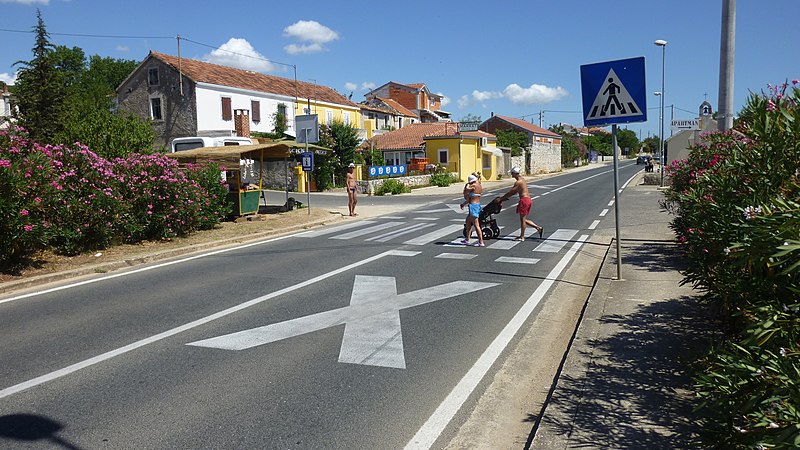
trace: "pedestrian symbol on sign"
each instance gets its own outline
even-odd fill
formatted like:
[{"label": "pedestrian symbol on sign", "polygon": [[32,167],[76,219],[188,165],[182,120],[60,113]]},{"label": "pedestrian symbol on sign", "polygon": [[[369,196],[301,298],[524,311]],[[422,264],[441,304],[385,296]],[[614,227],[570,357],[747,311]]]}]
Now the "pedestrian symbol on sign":
[{"label": "pedestrian symbol on sign", "polygon": [[605,81],[601,87],[590,109],[590,113],[587,119],[610,118],[632,116],[637,116],[641,114],[640,111],[634,100],[612,68],[610,69]]}]

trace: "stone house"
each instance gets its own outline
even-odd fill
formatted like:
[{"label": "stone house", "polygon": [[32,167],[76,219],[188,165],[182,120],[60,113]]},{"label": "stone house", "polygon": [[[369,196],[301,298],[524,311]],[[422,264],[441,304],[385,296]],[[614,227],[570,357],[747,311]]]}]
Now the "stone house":
[{"label": "stone house", "polygon": [[561,156],[561,136],[555,133],[523,120],[499,115],[492,113],[491,117],[480,124],[479,130],[495,135],[498,130],[511,130],[525,133],[528,137],[528,149],[525,155],[525,172],[534,174],[562,171]]},{"label": "stone house", "polygon": [[218,137],[236,135],[234,116],[243,115],[246,128],[253,132],[272,132],[274,128],[274,115],[279,112],[286,115],[288,129],[286,133],[295,136],[295,116],[302,114],[317,114],[321,125],[339,121],[353,125],[357,130],[362,128],[360,106],[331,88],[306,82],[285,78],[173,56],[151,51],[141,64],[116,89],[118,110],[128,111],[150,121],[156,133],[156,146],[168,146],[172,139],[179,137],[196,136]]}]

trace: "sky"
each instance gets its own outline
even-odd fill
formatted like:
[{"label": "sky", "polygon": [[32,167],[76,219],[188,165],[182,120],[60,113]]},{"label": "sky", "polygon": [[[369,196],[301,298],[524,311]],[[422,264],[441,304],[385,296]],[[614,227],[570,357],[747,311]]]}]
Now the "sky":
[{"label": "sky", "polygon": [[[37,7],[54,44],[82,48],[85,54],[140,61],[152,50],[176,56],[179,35],[181,56],[291,78],[328,86],[360,103],[367,91],[391,81],[407,84],[424,83],[430,91],[444,96],[444,108],[455,121],[470,115],[486,119],[495,114],[525,119],[547,127],[560,123],[583,126],[580,65],[644,56],[646,71],[648,121],[623,125],[644,137],[659,134],[659,98],[654,93],[662,90],[662,62],[665,62],[665,135],[669,133],[669,119],[694,119],[701,103],[706,99],[718,110],[719,56],[722,0],[622,0],[416,1],[305,1],[301,2],[176,0],[0,0],[0,81],[13,82],[18,67],[14,62],[31,60]],[[800,0],[739,0],[736,4],[734,108],[738,113],[751,92],[766,91],[768,86],[800,78]],[[664,52],[653,43],[660,39],[668,42]]]}]

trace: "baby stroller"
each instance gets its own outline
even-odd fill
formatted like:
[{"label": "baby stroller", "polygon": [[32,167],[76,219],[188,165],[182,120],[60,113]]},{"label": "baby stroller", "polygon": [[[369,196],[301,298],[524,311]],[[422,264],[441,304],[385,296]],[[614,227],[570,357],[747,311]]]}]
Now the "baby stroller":
[{"label": "baby stroller", "polygon": [[[492,216],[499,213],[502,208],[502,204],[496,198],[484,206],[483,205],[478,218],[480,228],[484,239],[489,239],[496,238],[500,235],[500,230],[495,219]],[[465,225],[462,233],[465,239],[467,238],[467,228],[465,223]]]}]

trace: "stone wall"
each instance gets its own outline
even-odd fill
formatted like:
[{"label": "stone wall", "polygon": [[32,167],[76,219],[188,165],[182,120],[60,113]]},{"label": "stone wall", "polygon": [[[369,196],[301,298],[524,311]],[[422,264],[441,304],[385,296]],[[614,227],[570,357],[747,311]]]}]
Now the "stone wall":
[{"label": "stone wall", "polygon": [[562,170],[561,159],[561,144],[541,143],[534,143],[532,148],[531,157],[531,173],[536,174],[558,172]]},{"label": "stone wall", "polygon": [[399,181],[405,185],[411,187],[426,186],[430,184],[430,174],[420,175],[402,177],[385,178],[363,181],[358,181],[359,192],[369,195],[373,195],[379,187],[380,188],[387,179],[393,179]]}]

